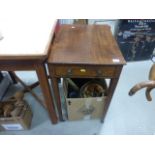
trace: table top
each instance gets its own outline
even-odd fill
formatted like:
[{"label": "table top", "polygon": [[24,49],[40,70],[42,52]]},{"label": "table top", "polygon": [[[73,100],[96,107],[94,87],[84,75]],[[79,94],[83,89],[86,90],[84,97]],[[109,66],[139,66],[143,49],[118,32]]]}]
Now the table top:
[{"label": "table top", "polygon": [[108,25],[62,25],[60,29],[55,38],[48,61],[49,63],[58,64],[78,64],[97,65],[122,65],[126,63],[116,42],[113,36],[112,35],[110,28]]},{"label": "table top", "polygon": [[7,59],[22,59],[27,58],[31,59],[36,58],[40,58],[48,55],[48,48],[50,44],[54,31],[57,19],[52,19],[52,16],[47,18],[45,17],[47,16],[27,16],[27,18],[16,18],[13,16],[9,17],[11,18],[0,18],[0,60]]}]

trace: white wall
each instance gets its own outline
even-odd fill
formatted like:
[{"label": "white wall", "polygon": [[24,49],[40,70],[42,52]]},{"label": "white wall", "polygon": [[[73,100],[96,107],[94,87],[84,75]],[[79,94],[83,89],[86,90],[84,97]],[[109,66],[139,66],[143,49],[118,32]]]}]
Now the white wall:
[{"label": "white wall", "polygon": [[[88,24],[106,24],[110,26],[111,28],[112,33],[114,36],[117,30],[117,26],[119,22],[119,20],[113,19],[115,20],[111,19],[88,19]],[[63,24],[73,24],[73,19],[60,19],[60,23]]]},{"label": "white wall", "polygon": [[88,24],[102,24],[100,25],[106,24],[110,26],[111,28],[112,33],[114,36],[117,30],[117,28],[119,21],[120,20],[112,19],[89,19],[88,22]]}]

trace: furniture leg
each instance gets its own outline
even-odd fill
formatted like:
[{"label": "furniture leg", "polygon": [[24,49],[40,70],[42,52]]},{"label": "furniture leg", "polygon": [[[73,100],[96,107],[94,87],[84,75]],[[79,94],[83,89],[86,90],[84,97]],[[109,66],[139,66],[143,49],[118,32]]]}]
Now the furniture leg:
[{"label": "furniture leg", "polygon": [[46,107],[43,103],[43,101],[33,92],[31,88],[24,83],[15,73],[16,72],[11,71],[10,73],[14,76],[15,80],[21,83],[22,86],[23,84],[23,86],[27,91],[28,89],[28,93],[29,91],[33,97],[43,106]]},{"label": "furniture leg", "polygon": [[60,98],[60,94],[58,86],[58,78],[53,77],[51,78],[53,86],[53,90],[55,97],[55,99],[58,111],[59,115],[60,122],[61,121],[63,121],[62,110],[61,102]]},{"label": "furniture leg", "polygon": [[101,119],[102,124],[104,121],[105,116],[107,112],[109,106],[114,93],[116,87],[120,76],[122,70],[122,66],[121,65],[118,69],[117,67],[117,71],[118,75],[117,78],[111,78],[109,87],[108,92],[107,91],[108,96],[106,100],[106,103],[103,111],[103,115]]},{"label": "furniture leg", "polygon": [[119,78],[113,78],[115,79],[111,79],[110,84],[108,91],[108,96],[106,100],[106,103],[104,108],[103,115],[101,119],[102,124],[104,121],[105,116],[107,112],[109,106],[113,95],[118,82]]},{"label": "furniture leg", "polygon": [[[29,89],[31,89],[31,90],[35,88],[40,84],[39,81],[36,82],[30,85],[28,85]],[[25,88],[23,91],[25,93],[29,91]],[[48,76],[48,80],[50,78],[48,74],[47,78]]]},{"label": "furniture leg", "polygon": [[45,103],[47,107],[48,112],[53,124],[56,124],[58,120],[56,114],[55,110],[54,109],[54,105],[52,96],[49,85],[47,75],[45,66],[42,64],[38,65],[37,64],[36,70],[38,78],[40,83],[40,87],[41,87],[45,102]]},{"label": "furniture leg", "polygon": [[17,84],[17,80],[16,79],[12,73],[13,72],[9,71],[8,72],[12,80],[13,84]]}]

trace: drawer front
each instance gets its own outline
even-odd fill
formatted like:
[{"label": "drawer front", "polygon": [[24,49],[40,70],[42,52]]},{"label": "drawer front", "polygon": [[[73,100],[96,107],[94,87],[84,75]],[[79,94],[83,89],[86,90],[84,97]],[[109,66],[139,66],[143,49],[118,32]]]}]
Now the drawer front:
[{"label": "drawer front", "polygon": [[83,66],[79,67],[75,66],[74,67],[70,66],[56,66],[55,69],[55,76],[68,76],[72,77],[77,76],[84,76],[88,77],[86,76],[99,77],[115,77],[116,75],[116,70],[117,68],[113,66],[96,67],[81,67]]}]

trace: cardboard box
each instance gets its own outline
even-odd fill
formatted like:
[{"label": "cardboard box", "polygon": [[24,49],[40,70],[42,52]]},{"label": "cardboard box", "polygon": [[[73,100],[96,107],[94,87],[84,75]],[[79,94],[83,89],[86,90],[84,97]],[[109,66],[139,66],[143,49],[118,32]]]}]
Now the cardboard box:
[{"label": "cardboard box", "polygon": [[18,130],[22,130],[29,129],[31,125],[32,117],[33,115],[30,107],[26,101],[25,100],[26,107],[24,111],[23,109],[20,115],[21,116],[15,117],[0,117],[0,130],[11,130],[9,131]]},{"label": "cardboard box", "polygon": [[68,94],[68,85],[66,81],[64,79],[64,92],[66,100],[66,104],[68,117],[68,120],[72,121],[75,120],[85,120],[101,118],[103,115],[103,108],[104,110],[106,96],[101,97],[97,97],[81,98],[69,98],[67,94]]}]

